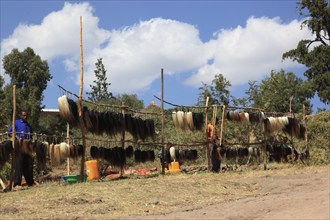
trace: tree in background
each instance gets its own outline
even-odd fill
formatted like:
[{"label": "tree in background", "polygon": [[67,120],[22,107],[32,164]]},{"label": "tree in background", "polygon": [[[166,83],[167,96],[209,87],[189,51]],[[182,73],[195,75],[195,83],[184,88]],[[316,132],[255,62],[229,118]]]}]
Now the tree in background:
[{"label": "tree in background", "polygon": [[263,108],[262,99],[260,90],[260,86],[255,80],[253,81],[249,81],[248,83],[249,87],[248,90],[244,93],[248,95],[247,100],[247,105],[252,107],[259,108]]},{"label": "tree in background", "polygon": [[139,99],[138,98],[136,94],[118,94],[120,95],[116,96],[116,100],[113,103],[113,104],[118,105],[122,105],[123,102],[125,106],[126,105],[136,110],[140,110],[144,108],[144,101]]},{"label": "tree in background", "polygon": [[202,81],[202,86],[198,88],[201,92],[199,95],[197,102],[197,105],[202,106],[204,106],[206,101],[207,97],[209,97],[209,103],[213,103],[214,102],[213,99],[211,92],[211,86],[203,82]]},{"label": "tree in background", "polygon": [[216,74],[213,80],[212,81],[211,85],[207,85],[206,83],[201,83],[204,85],[198,89],[202,91],[200,92],[198,99],[198,105],[205,105],[206,99],[208,96],[209,98],[209,105],[228,105],[230,102],[230,92],[229,87],[230,89],[231,83],[221,74]]},{"label": "tree in background", "polygon": [[231,87],[231,83],[221,74],[217,74],[213,80],[212,79],[212,84],[211,91],[214,98],[214,104],[221,105],[228,105],[230,101],[230,92],[229,88]]},{"label": "tree in background", "polygon": [[131,107],[139,110],[143,108],[144,106],[143,100],[138,99],[136,94],[128,95],[130,94],[119,94],[118,96],[114,97],[112,93],[108,91],[108,87],[112,84],[107,82],[106,71],[107,73],[107,71],[104,66],[102,60],[102,58],[99,58],[95,64],[96,66],[96,70],[94,70],[95,75],[97,79],[93,81],[95,85],[90,85],[92,91],[86,93],[90,96],[87,98],[91,101],[96,102],[100,102],[111,105],[122,105],[123,103]]},{"label": "tree in background", "polygon": [[[4,97],[3,87],[4,83],[4,79],[0,74],[0,106],[4,106],[4,103],[3,103],[5,96]],[[0,127],[4,127],[3,126],[5,123],[5,118],[6,120],[5,114],[1,109],[0,114]],[[1,129],[0,132],[1,134]]]},{"label": "tree in background", "polygon": [[301,78],[298,78],[293,72],[285,73],[283,69],[279,72],[271,71],[270,76],[265,79],[261,81],[260,85],[258,85],[254,82],[249,83],[250,87],[246,93],[250,95],[248,98],[254,107],[264,108],[268,111],[275,112],[289,112],[290,108],[290,99],[292,96],[292,112],[302,112],[303,104],[306,106],[307,112],[311,113],[311,103],[307,100],[313,96],[313,91],[311,87],[310,82],[302,80]]},{"label": "tree in background", "polygon": [[95,64],[96,68],[94,71],[96,78],[97,79],[93,81],[94,83],[94,85],[90,85],[92,92],[87,92],[87,94],[91,96],[88,97],[89,100],[94,102],[96,101],[100,101],[102,102],[107,101],[112,98],[113,98],[113,96],[111,92],[108,92],[108,86],[110,86],[112,84],[107,82],[107,78],[106,73],[107,71],[104,66],[102,60],[102,58],[99,58]]},{"label": "tree in background", "polygon": [[[297,5],[301,15],[302,15],[308,18],[302,22],[302,26],[307,26],[315,36],[315,39],[311,40],[302,40],[298,43],[297,48],[289,51],[283,54],[283,59],[289,58],[300,63],[305,65],[307,69],[304,74],[313,84],[313,90],[317,92],[322,102],[329,104],[330,102],[330,31],[330,10],[329,3],[324,0],[303,0]],[[308,13],[304,14],[307,9]]]},{"label": "tree in background", "polygon": [[10,84],[4,87],[4,94],[5,94],[2,107],[2,111],[8,116],[7,123],[11,123],[10,121],[12,113],[12,89],[13,85],[16,85],[16,97],[17,115],[20,111],[25,110],[29,112],[29,122],[37,131],[40,111],[43,108],[42,103],[44,97],[43,93],[47,86],[47,82],[52,79],[49,69],[47,61],[41,59],[41,57],[34,52],[32,48],[28,47],[23,52],[19,52],[18,49],[13,49],[11,53],[3,57],[3,66],[5,73],[9,75],[11,79]]}]

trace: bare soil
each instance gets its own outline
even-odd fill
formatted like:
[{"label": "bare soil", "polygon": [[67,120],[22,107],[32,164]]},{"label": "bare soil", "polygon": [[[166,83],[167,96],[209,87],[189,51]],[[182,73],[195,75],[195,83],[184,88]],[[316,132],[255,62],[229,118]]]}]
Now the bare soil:
[{"label": "bare soil", "polygon": [[147,219],[326,219],[330,219],[329,190],[330,174],[329,165],[324,166],[312,167],[297,165],[289,165],[283,166],[275,164],[265,171],[259,167],[249,167],[245,170],[234,171],[217,174],[204,172],[189,174],[157,175],[141,177],[135,176],[114,180],[92,181],[81,183],[68,184],[61,180],[43,183],[36,187],[29,187],[14,191],[0,194],[0,219]]},{"label": "bare soil", "polygon": [[240,182],[255,185],[258,189],[258,193],[252,196],[221,202],[217,204],[201,207],[190,207],[177,211],[162,215],[146,216],[141,217],[141,219],[273,219],[330,219],[330,206],[329,201],[330,195],[329,191],[330,187],[329,167],[321,172],[316,171],[310,172],[306,172],[302,171],[295,174],[276,175],[276,176],[267,175],[259,177],[243,177],[236,180]]}]

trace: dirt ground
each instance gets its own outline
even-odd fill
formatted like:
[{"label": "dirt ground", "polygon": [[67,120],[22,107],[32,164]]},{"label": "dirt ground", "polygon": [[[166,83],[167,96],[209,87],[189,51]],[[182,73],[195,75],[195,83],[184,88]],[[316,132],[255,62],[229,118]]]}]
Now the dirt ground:
[{"label": "dirt ground", "polygon": [[259,167],[249,167],[245,170],[239,170],[217,174],[205,172],[189,174],[177,174],[161,176],[147,177],[132,176],[124,179],[101,181],[88,181],[84,183],[76,183],[72,184],[66,183],[61,180],[43,183],[38,186],[6,193],[0,192],[0,219],[114,219],[273,219],[330,219],[330,206],[329,202],[330,192],[330,165],[316,166],[307,166],[293,165],[281,166],[276,164],[265,171]]},{"label": "dirt ground", "polygon": [[330,206],[329,202],[330,194],[329,190],[330,174],[329,166],[320,172],[302,172],[294,175],[290,174],[279,176],[248,177],[238,180],[248,184],[254,184],[259,190],[258,194],[251,197],[242,198],[234,200],[221,202],[219,204],[202,207],[191,207],[185,208],[180,211],[176,211],[168,214],[147,216],[133,217],[129,219],[273,219],[330,219]]}]

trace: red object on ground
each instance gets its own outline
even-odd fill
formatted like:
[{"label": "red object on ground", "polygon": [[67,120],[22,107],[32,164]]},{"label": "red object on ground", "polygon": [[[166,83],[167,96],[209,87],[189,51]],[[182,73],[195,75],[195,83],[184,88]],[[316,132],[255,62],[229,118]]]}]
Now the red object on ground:
[{"label": "red object on ground", "polygon": [[145,169],[137,169],[137,173],[141,175],[145,175],[149,173],[149,171]]}]

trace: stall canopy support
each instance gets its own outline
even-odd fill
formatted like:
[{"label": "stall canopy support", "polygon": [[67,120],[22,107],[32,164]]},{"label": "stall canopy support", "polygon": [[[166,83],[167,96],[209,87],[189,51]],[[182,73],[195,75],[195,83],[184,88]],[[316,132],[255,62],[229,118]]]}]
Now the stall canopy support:
[{"label": "stall canopy support", "polygon": [[12,124],[12,162],[11,167],[10,182],[9,189],[11,192],[13,188],[12,188],[14,176],[15,173],[14,172],[16,160],[15,147],[16,149],[15,142],[16,144],[15,138],[16,140],[16,127],[15,123],[16,117],[16,85],[13,85],[13,107]]}]

